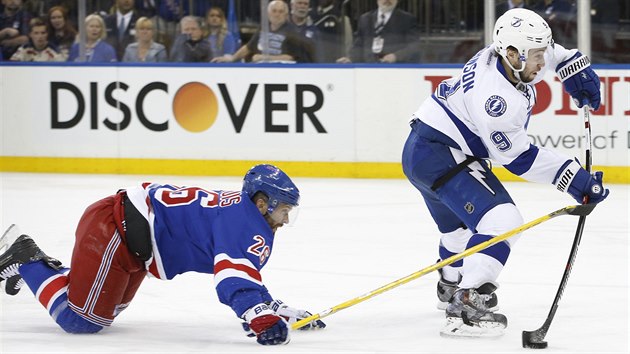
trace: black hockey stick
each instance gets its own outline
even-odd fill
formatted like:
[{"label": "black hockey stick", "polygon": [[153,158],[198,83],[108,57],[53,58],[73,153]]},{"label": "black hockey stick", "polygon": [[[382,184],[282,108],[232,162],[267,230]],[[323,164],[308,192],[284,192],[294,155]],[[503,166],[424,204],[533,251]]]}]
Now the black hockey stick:
[{"label": "black hockey stick", "polygon": [[[547,347],[548,343],[544,340],[558,307],[559,302],[562,296],[572,269],[575,260],[582,235],[586,218],[586,215],[581,215],[579,219],[574,239],[565,270],[563,274],[562,279],[554,299],[553,303],[545,321],[541,327],[533,331],[522,331],[522,345],[524,348],[543,349]],[[592,146],[591,135],[590,117],[587,104],[583,109],[586,144],[586,169],[590,174],[592,162],[591,151]],[[588,197],[585,196],[583,204],[588,203]]]}]

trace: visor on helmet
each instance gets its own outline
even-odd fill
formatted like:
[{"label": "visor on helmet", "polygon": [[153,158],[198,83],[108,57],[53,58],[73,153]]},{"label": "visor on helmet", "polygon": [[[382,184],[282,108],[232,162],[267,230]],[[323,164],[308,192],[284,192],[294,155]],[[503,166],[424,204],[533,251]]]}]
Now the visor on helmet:
[{"label": "visor on helmet", "polygon": [[288,204],[284,203],[280,203],[279,205],[274,208],[272,212],[268,212],[268,216],[276,223],[290,226],[294,225],[296,219],[300,209],[296,206],[292,206]]}]

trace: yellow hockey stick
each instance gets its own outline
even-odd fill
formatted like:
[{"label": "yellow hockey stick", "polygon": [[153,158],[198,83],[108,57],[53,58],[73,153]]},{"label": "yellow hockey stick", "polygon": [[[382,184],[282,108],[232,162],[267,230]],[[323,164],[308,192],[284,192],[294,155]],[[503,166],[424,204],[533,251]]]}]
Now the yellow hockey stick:
[{"label": "yellow hockey stick", "polygon": [[423,276],[429,273],[444,267],[502,241],[542,223],[550,219],[563,215],[587,216],[595,208],[596,204],[584,204],[564,207],[527,223],[523,225],[463,251],[446,259],[383,286],[360,296],[349,300],[318,313],[293,323],[291,327],[294,330],[298,329],[313,321],[323,318],[367,300],[375,296],[385,292]]}]

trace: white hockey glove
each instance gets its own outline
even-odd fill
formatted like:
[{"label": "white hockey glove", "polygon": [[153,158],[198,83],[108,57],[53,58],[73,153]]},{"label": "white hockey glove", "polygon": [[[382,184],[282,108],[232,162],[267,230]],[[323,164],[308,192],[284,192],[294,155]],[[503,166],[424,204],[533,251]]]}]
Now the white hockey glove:
[{"label": "white hockey glove", "polygon": [[[282,317],[291,325],[296,322],[303,319],[311,316],[312,314],[305,310],[296,309],[288,306],[281,301],[276,299],[270,303],[270,307],[277,315]],[[315,320],[298,329],[301,330],[311,330],[322,329],[326,327],[326,325],[323,321],[319,320]]]}]

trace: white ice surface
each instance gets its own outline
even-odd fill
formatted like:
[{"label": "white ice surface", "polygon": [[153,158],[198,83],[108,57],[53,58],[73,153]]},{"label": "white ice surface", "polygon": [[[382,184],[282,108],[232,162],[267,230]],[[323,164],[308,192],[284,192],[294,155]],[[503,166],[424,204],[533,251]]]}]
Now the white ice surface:
[{"label": "white ice surface", "polygon": [[[325,318],[328,328],[314,332],[292,332],[291,344],[280,347],[262,347],[246,336],[232,310],[218,302],[211,275],[184,274],[169,282],[146,278],[132,303],[115,321],[113,326],[95,335],[69,335],[59,329],[26,287],[15,298],[0,292],[0,353],[430,353],[514,353],[535,351],[521,348],[521,331],[540,328],[548,312],[567,261],[577,222],[577,217],[562,216],[535,227],[520,238],[500,278],[499,303],[509,322],[505,336],[492,340],[442,338],[437,334],[444,321],[444,313],[436,310],[435,286],[438,274],[432,273]],[[302,193],[302,204],[296,225],[278,231],[271,259],[262,273],[263,280],[274,296],[293,306],[320,312],[401,278],[430,265],[437,259],[437,231],[418,192],[405,180],[295,179]],[[611,196],[588,217],[577,259],[548,336],[549,346],[544,353],[628,353],[628,288],[629,186],[610,184]],[[240,178],[164,177],[0,173],[0,226],[3,230],[12,223],[18,224],[23,232],[32,235],[44,251],[68,264],[70,260],[76,223],[85,208],[94,201],[115,192],[119,188],[147,181],[164,182],[220,189],[240,189]],[[527,222],[572,203],[572,199],[548,186],[526,183],[505,183]]]}]

